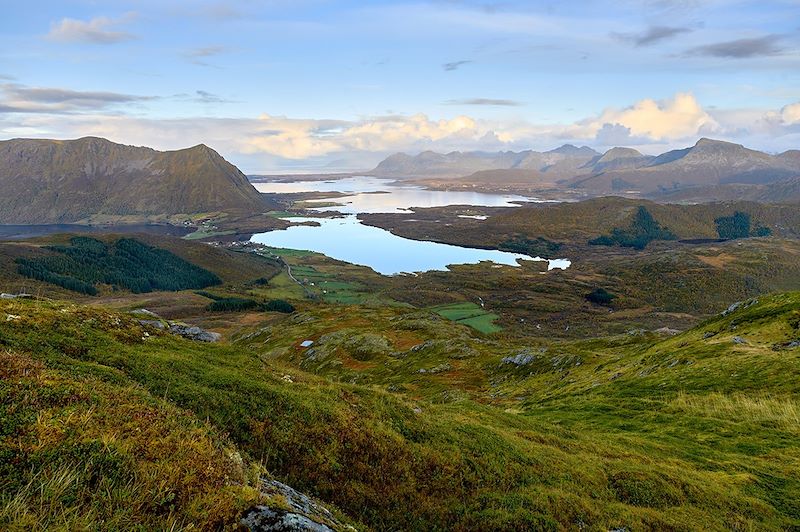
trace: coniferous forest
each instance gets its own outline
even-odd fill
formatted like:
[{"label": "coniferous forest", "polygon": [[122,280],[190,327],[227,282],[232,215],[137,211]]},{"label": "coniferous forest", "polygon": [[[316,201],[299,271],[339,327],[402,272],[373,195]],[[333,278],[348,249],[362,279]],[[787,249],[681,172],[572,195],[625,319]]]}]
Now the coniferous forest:
[{"label": "coniferous forest", "polygon": [[628,228],[614,228],[610,235],[604,235],[589,241],[589,245],[594,245],[631,247],[639,250],[643,249],[651,242],[655,240],[675,240],[677,237],[673,232],[666,228],[661,226],[653,217],[646,207],[640,206]]},{"label": "coniferous forest", "polygon": [[219,284],[220,280],[214,273],[188,262],[169,251],[153,247],[131,238],[122,238],[111,244],[87,237],[75,237],[70,240],[70,245],[57,245],[46,248],[57,254],[36,258],[21,258],[17,260],[19,274],[60,286],[69,290],[91,295],[98,294],[97,284],[109,285],[116,289],[127,289],[135,293],[144,293],[156,290],[174,291],[188,289],[197,289]]}]

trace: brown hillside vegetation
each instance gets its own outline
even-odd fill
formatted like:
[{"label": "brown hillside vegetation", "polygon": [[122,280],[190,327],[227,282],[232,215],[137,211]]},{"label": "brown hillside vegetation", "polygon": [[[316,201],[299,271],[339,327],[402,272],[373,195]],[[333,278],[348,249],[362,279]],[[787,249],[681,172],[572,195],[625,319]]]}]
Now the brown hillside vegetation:
[{"label": "brown hillside vegetation", "polygon": [[240,171],[204,144],[178,151],[160,152],[149,148],[120,145],[101,138],[85,137],[74,141],[19,139],[0,142],[0,190],[5,191],[0,198],[0,223],[61,223],[82,221],[93,215],[133,216],[220,212],[256,213],[266,211],[269,207]]},{"label": "brown hillside vegetation", "polygon": [[[639,207],[644,206],[661,225],[669,229],[680,239],[717,238],[715,219],[741,211],[750,214],[754,226],[765,226],[771,229],[773,235],[788,238],[797,238],[800,234],[800,209],[791,204],[768,204],[740,201],[690,205],[662,204],[647,200],[616,197],[604,197],[575,202],[527,204],[521,207],[509,208],[477,209],[489,217],[485,220],[464,219],[454,215],[466,209],[457,206],[440,208],[414,209],[415,224],[403,223],[408,214],[363,214],[359,216],[365,223],[389,229],[396,234],[410,238],[419,238],[478,247],[495,247],[512,235],[524,235],[531,238],[541,237],[557,242],[573,245],[584,245],[590,240],[615,228],[626,227]],[[441,223],[442,218],[447,218],[447,223]]]},{"label": "brown hillside vegetation", "polygon": [[593,237],[617,227],[624,226],[640,205],[644,205],[662,225],[666,226],[680,238],[713,238],[717,237],[714,219],[723,216],[729,216],[736,211],[748,212],[754,223],[770,227],[776,235],[791,237],[800,236],[800,210],[794,205],[768,205],[752,202],[723,202],[695,205],[660,204],[644,200],[638,200],[615,197],[593,199],[575,203],[545,204],[509,210],[486,221],[485,230],[496,232],[520,232],[557,240],[561,239],[574,240]]}]

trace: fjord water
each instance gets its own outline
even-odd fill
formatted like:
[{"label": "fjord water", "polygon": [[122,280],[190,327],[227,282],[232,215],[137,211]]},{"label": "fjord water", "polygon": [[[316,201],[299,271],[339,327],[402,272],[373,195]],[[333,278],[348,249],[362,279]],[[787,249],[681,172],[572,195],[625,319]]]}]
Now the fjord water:
[{"label": "fjord water", "polygon": [[381,274],[388,275],[436,270],[446,270],[448,265],[477,263],[484,260],[518,267],[518,260],[548,261],[548,270],[555,268],[565,269],[571,264],[565,259],[551,260],[495,250],[484,250],[403,238],[383,229],[362,224],[357,218],[357,213],[407,213],[411,207],[434,207],[452,205],[495,206],[518,206],[517,202],[533,201],[526,197],[468,192],[432,191],[414,186],[393,183],[387,180],[368,177],[355,177],[334,181],[302,181],[286,183],[253,183],[259,191],[277,193],[306,192],[338,192],[350,195],[329,200],[341,205],[320,207],[314,210],[344,212],[347,216],[335,218],[292,218],[293,222],[315,222],[319,224],[294,226],[287,229],[253,235],[251,241],[270,246],[315,251],[339,260],[370,267]]},{"label": "fjord water", "polygon": [[334,181],[303,181],[284,183],[254,183],[255,188],[261,192],[285,193],[300,192],[336,192],[348,194],[348,196],[319,201],[332,201],[342,205],[331,207],[322,207],[318,210],[336,211],[350,214],[369,213],[397,213],[406,212],[413,207],[425,208],[454,205],[493,206],[517,206],[519,202],[529,202],[534,200],[525,196],[492,194],[466,191],[443,191],[429,190],[418,186],[399,183],[390,180],[371,177],[353,177]]}]

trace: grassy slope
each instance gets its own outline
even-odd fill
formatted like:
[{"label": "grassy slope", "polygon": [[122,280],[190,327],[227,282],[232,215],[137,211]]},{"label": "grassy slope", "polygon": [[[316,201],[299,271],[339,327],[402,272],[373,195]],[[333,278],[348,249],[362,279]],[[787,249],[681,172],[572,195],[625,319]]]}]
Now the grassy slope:
[{"label": "grassy slope", "polygon": [[[666,341],[647,335],[564,343],[544,343],[533,362],[516,370],[498,359],[524,348],[502,338],[487,342],[457,325],[397,309],[362,310],[321,307],[231,345],[207,346],[165,336],[142,339],[144,331],[128,318],[97,309],[32,302],[2,302],[0,312],[21,317],[0,323],[2,349],[29,357],[46,372],[70,372],[90,381],[92,389],[136,382],[139,392],[187,409],[228,435],[252,460],[261,461],[274,474],[339,506],[351,516],[376,528],[539,529],[627,527],[631,529],[783,529],[800,525],[800,454],[796,445],[799,348],[780,347],[799,336],[800,293],[766,298],[756,305]],[[293,343],[328,327],[343,329],[347,319],[354,333],[375,335],[348,343],[349,331],[334,343],[331,356],[343,363],[308,367],[335,376],[363,374],[364,385],[335,383],[294,368],[304,356]],[[417,353],[425,360],[381,354],[382,342],[373,336],[383,336],[393,351]],[[450,368],[431,376],[420,376],[415,369],[448,361]],[[411,351],[410,347],[434,334],[442,343],[430,350]],[[188,508],[181,506],[173,517],[194,520]],[[26,403],[6,393],[3,398],[15,409]],[[399,360],[390,373],[383,367],[390,358]],[[4,389],[17,386],[4,375]],[[744,337],[746,344],[733,343],[733,335]]]},{"label": "grassy slope", "polygon": [[0,358],[0,528],[15,530],[77,529],[169,529],[178,530],[193,525],[205,530],[234,524],[242,509],[263,499],[255,488],[259,469],[245,467],[232,444],[219,435],[219,431],[163,399],[157,399],[125,375],[110,368],[61,356],[47,364],[38,353],[1,349]]},{"label": "grassy slope", "polygon": [[473,303],[456,303],[454,304],[444,305],[432,308],[431,310],[448,319],[462,324],[470,326],[483,333],[490,333],[502,331],[502,328],[494,324],[494,321],[498,319],[498,315],[488,312],[479,306]]}]

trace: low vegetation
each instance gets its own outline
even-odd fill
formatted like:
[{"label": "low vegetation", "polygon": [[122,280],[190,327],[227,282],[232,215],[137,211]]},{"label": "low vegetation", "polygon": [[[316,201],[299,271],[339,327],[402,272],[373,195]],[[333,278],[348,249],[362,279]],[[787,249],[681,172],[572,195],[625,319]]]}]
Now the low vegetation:
[{"label": "low vegetation", "polygon": [[[355,521],[374,529],[688,529],[700,523],[709,530],[784,530],[800,526],[800,478],[796,397],[798,385],[800,293],[789,293],[750,301],[683,334],[665,339],[649,333],[571,342],[516,343],[507,337],[480,337],[431,313],[395,308],[342,310],[325,306],[283,318],[228,345],[198,344],[144,327],[130,317],[95,308],[17,299],[0,303],[0,340],[2,377],[2,525],[6,528],[36,528],[63,523],[78,527],[179,528],[191,523],[210,529],[234,523],[238,513],[257,499],[250,463],[261,463],[274,476],[339,507]],[[299,347],[300,339],[316,339],[312,348]],[[360,375],[360,384],[351,384],[349,375]],[[450,310],[467,317],[468,308]],[[230,444],[217,434],[227,431]]]},{"label": "low vegetation", "polygon": [[494,333],[504,330],[494,323],[500,317],[498,315],[487,311],[482,307],[474,303],[455,303],[430,308],[436,313],[450,320],[473,328],[483,333]]},{"label": "low vegetation", "polygon": [[[217,272],[225,284],[207,290],[145,295],[103,290],[85,306],[34,299],[0,300],[0,354],[0,414],[0,529],[83,528],[137,529],[232,528],[243,510],[261,499],[256,476],[265,473],[321,499],[359,529],[647,530],[654,529],[781,530],[800,528],[800,456],[797,449],[800,346],[800,293],[764,295],[768,291],[798,289],[797,242],[773,238],[697,245],[675,243],[653,246],[644,254],[608,247],[580,257],[569,271],[544,272],[543,265],[527,261],[515,268],[485,264],[452,266],[451,271],[388,277],[312,253],[277,250],[283,261],[180,241],[164,240],[177,255]],[[127,310],[144,308],[224,334],[220,344],[198,344],[139,323],[134,317],[105,309],[111,305]],[[42,247],[4,244],[0,264],[0,282],[15,289],[16,259],[64,255]],[[733,301],[754,296],[723,316],[717,314]],[[49,479],[77,478],[64,486]],[[614,224],[624,226],[632,210]],[[263,313],[282,308],[292,314]]]},{"label": "low vegetation", "polygon": [[529,238],[522,235],[515,235],[514,237],[504,241],[499,244],[498,249],[511,252],[524,254],[533,257],[554,257],[557,252],[561,249],[562,245],[559,243],[551,241],[541,237],[533,238]]},{"label": "low vegetation", "polygon": [[7,530],[126,530],[217,529],[235,522],[242,509],[263,499],[257,489],[259,468],[244,464],[234,446],[213,427],[167,401],[159,399],[118,370],[63,355],[46,360],[38,348],[38,354],[0,346],[0,528]]},{"label": "low vegetation", "polygon": [[197,294],[213,300],[205,309],[215,312],[232,312],[252,310],[259,310],[286,313],[291,313],[295,311],[295,307],[286,301],[278,299],[275,299],[263,302],[248,298],[221,296],[205,291],[198,291]]}]

